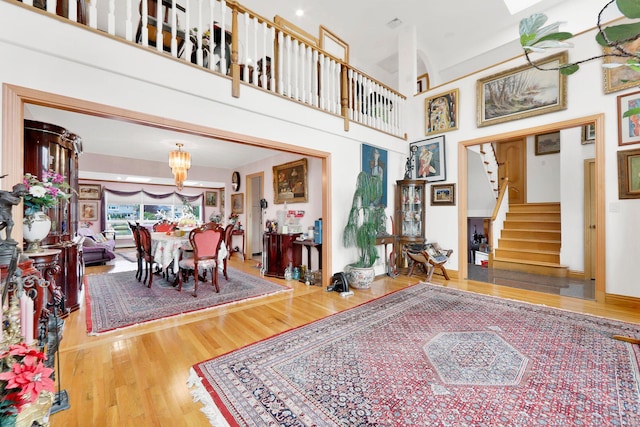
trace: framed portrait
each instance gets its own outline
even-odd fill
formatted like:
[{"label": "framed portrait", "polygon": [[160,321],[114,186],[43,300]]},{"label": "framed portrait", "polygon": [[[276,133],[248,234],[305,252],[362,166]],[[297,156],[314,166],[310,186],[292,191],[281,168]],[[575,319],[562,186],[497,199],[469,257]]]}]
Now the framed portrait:
[{"label": "framed portrait", "polygon": [[97,184],[79,184],[78,189],[78,196],[80,200],[101,200],[101,185]]},{"label": "framed portrait", "polygon": [[619,199],[623,199],[640,198],[640,149],[635,149],[631,150],[626,150],[618,151],[618,177]]},{"label": "framed portrait", "polygon": [[79,221],[96,221],[100,218],[98,216],[99,212],[98,207],[99,203],[94,201],[88,202],[79,202]]},{"label": "framed portrait", "polygon": [[583,145],[590,144],[595,142],[595,123],[591,123],[593,124],[586,125],[582,127],[582,137],[581,144]]},{"label": "framed portrait", "polygon": [[216,207],[218,204],[218,192],[216,191],[206,191],[205,194],[205,205],[207,206],[211,206]]},{"label": "framed portrait", "polygon": [[232,213],[237,214],[243,214],[244,212],[244,193],[237,193],[231,195],[231,208]]},{"label": "framed portrait", "polygon": [[535,155],[543,155],[556,153],[560,153],[560,132],[558,131],[544,134],[540,134],[535,136]]},{"label": "framed portrait", "polygon": [[424,179],[429,182],[444,181],[446,177],[445,146],[445,138],[443,134],[439,136],[411,143],[410,150],[412,155],[415,160],[415,164],[412,173],[414,179]]},{"label": "framed portrait", "polygon": [[361,170],[371,176],[373,175],[377,175],[381,177],[383,189],[383,193],[381,198],[375,205],[387,207],[387,151],[373,146],[362,144],[361,153]]},{"label": "framed portrait", "polygon": [[[558,71],[539,70],[527,64],[522,66],[489,76],[478,80],[476,89],[477,101],[477,123],[478,127],[491,125],[566,109],[567,105],[566,86],[566,77]],[[545,69],[554,68],[566,63],[568,56],[566,51],[537,61],[536,65]]]},{"label": "framed portrait", "polygon": [[431,97],[425,99],[425,111],[426,135],[440,133],[458,129],[458,114],[459,92],[458,88],[454,90]]},{"label": "framed portrait", "polygon": [[427,91],[429,88],[430,83],[429,82],[429,73],[425,73],[417,78],[417,93],[421,93]]},{"label": "framed portrait", "polygon": [[455,205],[455,183],[449,184],[435,184],[431,185],[431,205],[433,206],[446,205],[450,206]]},{"label": "framed portrait", "polygon": [[640,114],[636,114],[624,117],[625,112],[626,112],[633,108],[640,108],[640,90],[632,93],[621,95],[617,97],[618,131],[618,142],[619,146],[640,143]]},{"label": "framed portrait", "polygon": [[274,199],[275,204],[302,202],[308,202],[307,159],[302,157],[302,159],[273,167]]}]

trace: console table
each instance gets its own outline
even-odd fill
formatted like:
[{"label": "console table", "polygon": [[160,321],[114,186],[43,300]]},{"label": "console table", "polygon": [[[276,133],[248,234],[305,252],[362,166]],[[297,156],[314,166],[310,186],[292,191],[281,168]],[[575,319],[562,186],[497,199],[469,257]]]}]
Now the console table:
[{"label": "console table", "polygon": [[[242,257],[243,262],[245,259],[245,231],[241,229],[233,229],[232,234],[231,241],[229,246],[230,256],[234,253],[239,253]],[[240,236],[242,240],[242,249],[235,249],[232,244],[233,242],[233,236]]]},{"label": "console table", "polygon": [[301,263],[301,246],[293,244],[302,233],[284,234],[267,232],[264,236],[264,240],[266,255],[266,260],[265,275],[273,277],[284,278],[285,269],[290,265],[298,267]]},{"label": "console table", "polygon": [[312,254],[311,248],[314,247],[318,250],[318,270],[322,270],[322,243],[316,243],[312,240],[294,240],[293,244],[305,246],[307,251],[307,268],[312,271]]}]

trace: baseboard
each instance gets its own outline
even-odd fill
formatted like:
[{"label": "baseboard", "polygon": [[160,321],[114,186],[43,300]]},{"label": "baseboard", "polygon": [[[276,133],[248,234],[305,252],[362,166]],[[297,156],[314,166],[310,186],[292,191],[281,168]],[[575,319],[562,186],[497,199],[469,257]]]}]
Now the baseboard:
[{"label": "baseboard", "polygon": [[605,296],[605,304],[609,304],[623,307],[636,309],[640,309],[640,298],[606,293]]}]

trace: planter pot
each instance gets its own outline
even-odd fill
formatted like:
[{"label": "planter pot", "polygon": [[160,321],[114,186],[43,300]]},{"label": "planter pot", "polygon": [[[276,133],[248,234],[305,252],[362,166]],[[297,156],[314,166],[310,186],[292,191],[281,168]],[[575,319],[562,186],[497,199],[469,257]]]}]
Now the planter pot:
[{"label": "planter pot", "polygon": [[358,289],[366,289],[370,288],[372,283],[375,278],[375,271],[373,267],[361,268],[349,265],[345,267],[345,274],[350,287]]},{"label": "planter pot", "polygon": [[47,237],[51,228],[51,222],[48,216],[43,211],[39,211],[33,214],[24,216],[23,225],[23,235],[24,239],[28,244],[25,252],[30,253],[42,252],[43,250],[40,245],[41,241]]}]

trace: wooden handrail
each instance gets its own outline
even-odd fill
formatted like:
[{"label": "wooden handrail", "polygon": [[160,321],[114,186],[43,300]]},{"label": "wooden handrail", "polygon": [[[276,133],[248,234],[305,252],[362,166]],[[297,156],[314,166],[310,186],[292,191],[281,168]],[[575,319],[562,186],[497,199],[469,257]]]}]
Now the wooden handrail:
[{"label": "wooden handrail", "polygon": [[509,181],[508,177],[505,177],[501,187],[500,186],[500,191],[493,212],[491,219],[492,222],[496,220],[498,214],[499,208],[502,203],[505,196],[505,194],[508,188],[508,181]]}]

